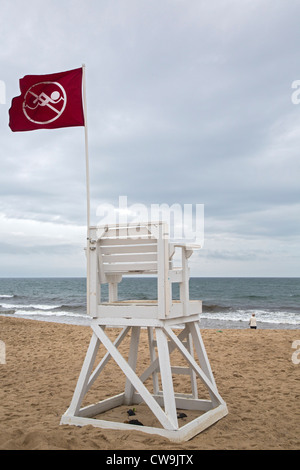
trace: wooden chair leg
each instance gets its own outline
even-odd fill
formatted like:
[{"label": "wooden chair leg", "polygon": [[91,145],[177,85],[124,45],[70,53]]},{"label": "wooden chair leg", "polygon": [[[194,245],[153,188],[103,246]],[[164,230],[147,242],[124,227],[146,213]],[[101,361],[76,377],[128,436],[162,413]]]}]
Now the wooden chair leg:
[{"label": "wooden chair leg", "polygon": [[[154,339],[153,330],[152,326],[147,328],[148,332],[148,338],[150,357],[151,363],[155,363],[154,362],[157,358],[154,346]],[[159,391],[159,386],[157,370],[156,368],[152,373],[153,387],[153,391],[154,395],[157,395]]]},{"label": "wooden chair leg", "polygon": [[178,429],[178,425],[176,407],[174,391],[172,377],[170,359],[168,344],[168,341],[162,328],[156,328],[156,333],[158,352],[159,361],[163,392],[165,412],[173,424],[175,429]]},{"label": "wooden chair leg", "polygon": [[91,373],[100,344],[99,339],[95,333],[93,333],[90,342],[77,383],[70,406],[68,412],[71,415],[76,415],[80,408],[83,399],[86,393],[89,380]]},{"label": "wooden chair leg", "polygon": [[[135,371],[137,362],[138,351],[140,331],[140,327],[138,327],[134,326],[133,328],[132,326],[131,338],[130,349],[128,361],[129,366],[131,367],[133,371]],[[134,388],[132,383],[127,376],[126,381],[125,387],[124,404],[128,405],[132,404],[133,392],[134,394]]]}]

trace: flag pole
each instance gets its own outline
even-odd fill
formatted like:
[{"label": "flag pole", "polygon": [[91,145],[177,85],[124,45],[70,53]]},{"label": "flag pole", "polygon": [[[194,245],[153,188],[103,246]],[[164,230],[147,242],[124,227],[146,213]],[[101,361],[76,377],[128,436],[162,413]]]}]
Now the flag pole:
[{"label": "flag pole", "polygon": [[83,96],[84,118],[85,140],[85,151],[86,173],[86,187],[87,209],[87,247],[86,251],[87,263],[87,279],[86,283],[87,293],[87,314],[90,315],[90,304],[89,300],[90,294],[90,192],[89,163],[88,140],[87,112],[86,86],[85,68],[85,64],[82,64],[82,70],[83,92]]}]

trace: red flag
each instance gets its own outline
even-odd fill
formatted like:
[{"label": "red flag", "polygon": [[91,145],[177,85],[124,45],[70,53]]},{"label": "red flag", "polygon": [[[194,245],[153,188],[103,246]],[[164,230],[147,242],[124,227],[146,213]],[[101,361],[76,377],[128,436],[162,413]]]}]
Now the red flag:
[{"label": "red flag", "polygon": [[17,97],[13,98],[11,107],[9,111],[10,120],[9,125],[12,131],[27,131],[39,129],[48,129],[77,126],[84,126],[84,116],[82,100],[82,67],[74,70],[59,73],[44,75],[27,75],[20,79],[20,87],[21,95]]}]

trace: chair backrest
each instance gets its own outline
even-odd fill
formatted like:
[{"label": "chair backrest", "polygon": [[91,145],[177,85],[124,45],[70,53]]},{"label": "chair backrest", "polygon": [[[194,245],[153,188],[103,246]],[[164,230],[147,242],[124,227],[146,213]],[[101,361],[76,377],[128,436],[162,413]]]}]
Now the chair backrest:
[{"label": "chair backrest", "polygon": [[[145,223],[95,227],[90,227],[90,250],[92,250],[90,256],[90,304],[93,311],[100,311],[96,304],[101,305],[101,290],[100,285],[108,283],[109,304],[118,301],[118,283],[120,283],[123,275],[151,275],[155,274],[157,277],[157,295],[160,312],[165,310],[165,299],[170,297],[170,287],[169,282],[167,282],[169,269],[171,266],[169,251],[168,228],[166,223],[162,222],[149,222]],[[98,274],[98,281],[95,277],[96,271]]]},{"label": "chair backrest", "polygon": [[108,282],[108,278],[112,275],[121,274],[153,274],[158,272],[160,239],[163,235],[163,225],[160,223],[150,223],[148,224],[132,224],[124,226],[109,226],[98,228],[98,252],[99,260],[100,282],[103,283]]},{"label": "chair backrest", "polygon": [[[90,291],[89,298],[91,315],[101,316],[118,315],[117,309],[123,308],[126,316],[134,314],[133,307],[127,314],[127,306],[116,306],[118,299],[118,285],[122,279],[123,275],[156,275],[157,281],[157,307],[152,306],[147,309],[148,314],[160,318],[164,318],[173,313],[177,315],[186,315],[189,311],[189,279],[188,258],[191,254],[193,247],[169,243],[168,228],[167,224],[163,222],[149,222],[143,223],[112,226],[90,227],[90,242],[89,246],[90,254],[89,262],[90,282]],[[180,247],[182,254],[181,268],[173,268],[172,260],[176,247]],[[180,288],[180,302],[172,300],[172,283],[178,283]],[[101,300],[101,284],[108,284],[108,303]],[[146,314],[140,307],[136,306],[137,314]]]}]

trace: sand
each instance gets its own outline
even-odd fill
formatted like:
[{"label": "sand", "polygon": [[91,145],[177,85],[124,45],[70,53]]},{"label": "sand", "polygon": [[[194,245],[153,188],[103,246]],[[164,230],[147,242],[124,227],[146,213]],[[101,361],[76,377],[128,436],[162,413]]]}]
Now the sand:
[{"label": "sand", "polygon": [[[122,431],[104,430],[90,426],[79,427],[60,424],[60,418],[69,406],[92,331],[87,327],[3,317],[0,320],[0,339],[6,346],[6,364],[0,364],[0,449],[15,450],[55,449],[70,450],[183,450],[191,452],[204,449],[245,450],[257,449],[268,450],[298,450],[300,446],[300,364],[293,363],[292,354],[296,351],[292,347],[293,342],[300,339],[300,330],[203,330],[202,335],[220,394],[227,404],[230,414],[188,442],[173,443],[163,437],[132,431]],[[124,382],[118,367],[111,360],[89,396],[92,403],[121,392]],[[127,419],[126,408],[112,410],[110,418]],[[149,411],[138,405],[136,418],[147,421]],[[140,352],[141,362],[148,360],[149,354],[144,340]],[[186,376],[176,376],[175,386],[179,389],[186,384]],[[126,353],[127,344],[124,344],[122,353]],[[143,330],[142,339],[147,340]],[[111,331],[112,338],[117,332]]]}]

